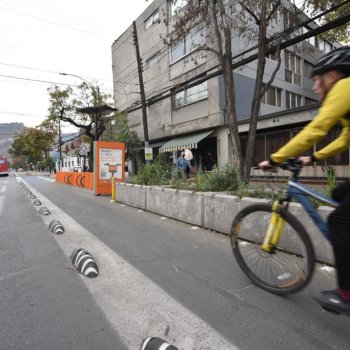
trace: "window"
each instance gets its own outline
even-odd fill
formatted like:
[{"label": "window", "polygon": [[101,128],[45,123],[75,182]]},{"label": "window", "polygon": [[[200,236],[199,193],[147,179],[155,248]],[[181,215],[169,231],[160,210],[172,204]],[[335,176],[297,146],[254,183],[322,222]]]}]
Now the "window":
[{"label": "window", "polygon": [[286,109],[290,109],[303,106],[302,105],[302,96],[288,91],[286,91]]},{"label": "window", "polygon": [[304,60],[304,65],[303,74],[305,77],[309,77],[310,79],[311,75],[313,66],[310,62]]},{"label": "window", "polygon": [[261,101],[262,103],[274,106],[280,107],[282,106],[281,99],[281,89],[279,89],[275,87],[269,87],[265,94],[262,98]]},{"label": "window", "polygon": [[331,44],[326,41],[322,40],[323,39],[318,38],[318,45],[317,45],[320,51],[325,52],[323,53],[327,53],[330,52],[333,48]]},{"label": "window", "polygon": [[291,83],[297,85],[301,86],[301,58],[290,52],[286,51],[285,52],[285,77],[286,81]]},{"label": "window", "polygon": [[[316,41],[315,37],[309,37],[311,38],[307,38],[306,41],[310,43],[312,45],[316,47]],[[302,29],[302,33],[304,34],[309,32],[309,29],[307,27],[303,27]]]},{"label": "window", "polygon": [[160,61],[161,57],[161,55],[159,51],[158,53],[157,53],[148,59],[146,61],[146,69],[150,69],[153,66]]},{"label": "window", "polygon": [[187,0],[171,0],[169,1],[170,9],[170,15],[171,17],[175,15],[187,4]]},{"label": "window", "polygon": [[174,95],[174,108],[179,108],[192,103],[205,99],[208,97],[207,83],[206,81],[193,87],[184,90]]},{"label": "window", "polygon": [[203,26],[198,26],[194,28],[183,38],[173,42],[171,46],[171,62],[174,62],[178,60],[188,54],[192,51],[200,46],[204,45],[206,41],[205,34],[205,30]]},{"label": "window", "polygon": [[145,29],[147,29],[153,25],[153,24],[158,22],[160,18],[159,11],[159,10],[155,11],[145,22]]},{"label": "window", "polygon": [[[269,16],[270,14],[274,8],[276,1],[272,0],[268,0],[267,3],[267,12]],[[281,16],[281,12],[279,7],[276,8],[273,15],[274,18],[275,16],[276,20],[280,20]]]},{"label": "window", "polygon": [[[293,28],[296,24],[300,23],[300,21],[295,11],[291,11],[286,8],[283,8],[283,23],[285,31],[287,29]],[[302,34],[303,30],[303,28],[298,28],[293,31],[293,36]]]}]

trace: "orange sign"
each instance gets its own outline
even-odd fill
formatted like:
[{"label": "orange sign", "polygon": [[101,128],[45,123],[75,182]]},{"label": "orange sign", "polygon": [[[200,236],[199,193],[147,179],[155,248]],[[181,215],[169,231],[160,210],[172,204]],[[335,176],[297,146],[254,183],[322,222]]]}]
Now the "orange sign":
[{"label": "orange sign", "polygon": [[116,182],[121,182],[125,181],[125,143],[116,142],[94,141],[94,195],[107,194],[111,194],[111,184],[112,170],[114,173],[114,177]]},{"label": "orange sign", "polygon": [[109,172],[113,173],[117,172],[117,165],[121,165],[119,164],[115,165],[109,165]]}]

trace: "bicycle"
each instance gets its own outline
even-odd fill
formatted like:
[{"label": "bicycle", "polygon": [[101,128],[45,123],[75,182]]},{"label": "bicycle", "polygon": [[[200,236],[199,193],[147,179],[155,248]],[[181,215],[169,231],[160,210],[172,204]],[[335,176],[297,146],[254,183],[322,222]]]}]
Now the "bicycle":
[{"label": "bicycle", "polygon": [[295,216],[288,210],[289,204],[293,198],[301,204],[326,238],[330,241],[330,237],[327,224],[321,217],[311,202],[308,197],[313,197],[332,206],[337,206],[338,203],[309,188],[298,181],[302,166],[300,162],[295,159],[290,159],[278,166],[292,173],[288,181],[288,187],[284,194],[277,200],[272,203],[262,203],[250,205],[244,208],[237,214],[232,223],[230,233],[231,243],[234,255],[239,266],[255,285],[272,293],[280,295],[288,295],[298,292],[308,284],[314,272],[315,256],[311,240],[305,228]]}]

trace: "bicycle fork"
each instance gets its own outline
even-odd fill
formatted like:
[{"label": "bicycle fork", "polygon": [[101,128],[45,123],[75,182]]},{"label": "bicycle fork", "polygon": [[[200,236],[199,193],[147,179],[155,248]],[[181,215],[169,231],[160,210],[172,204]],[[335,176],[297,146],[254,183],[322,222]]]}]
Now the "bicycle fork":
[{"label": "bicycle fork", "polygon": [[266,252],[271,253],[273,252],[276,247],[277,247],[282,233],[285,221],[284,220],[278,212],[278,210],[277,210],[280,205],[279,201],[275,201],[272,207],[272,211],[269,225],[266,232],[263,243],[261,246],[261,249]]}]

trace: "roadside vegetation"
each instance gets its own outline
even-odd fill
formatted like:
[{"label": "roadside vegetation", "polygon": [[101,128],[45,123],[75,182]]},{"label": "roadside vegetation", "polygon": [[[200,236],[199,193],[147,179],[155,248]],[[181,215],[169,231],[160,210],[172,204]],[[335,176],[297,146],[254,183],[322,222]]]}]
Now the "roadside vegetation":
[{"label": "roadside vegetation", "polygon": [[[261,179],[261,182],[251,182],[247,184],[240,179],[237,168],[233,165],[228,163],[222,168],[215,168],[210,172],[203,172],[200,168],[197,174],[187,179],[183,173],[177,173],[173,170],[172,165],[167,162],[164,154],[160,154],[154,163],[142,166],[137,176],[133,179],[132,183],[143,185],[151,185],[166,186],[172,188],[183,190],[189,190],[199,192],[223,192],[240,197],[245,197],[262,198],[274,200],[280,197],[287,186],[287,179],[283,180],[267,176],[266,179]],[[325,196],[329,196],[335,184],[334,169],[330,166],[325,167],[325,174],[327,182],[325,186],[317,186],[316,190]],[[322,203],[312,198],[309,198],[316,207],[322,205]]]}]

